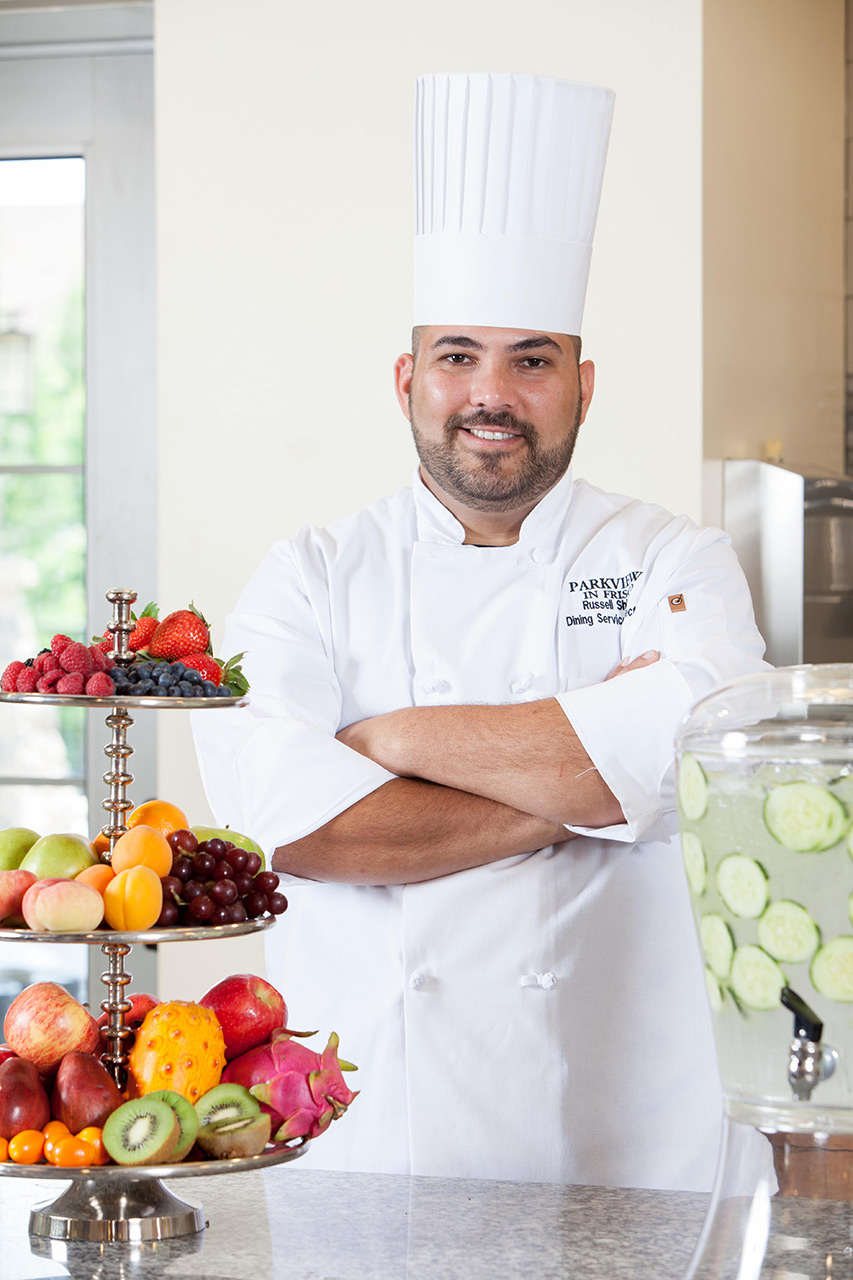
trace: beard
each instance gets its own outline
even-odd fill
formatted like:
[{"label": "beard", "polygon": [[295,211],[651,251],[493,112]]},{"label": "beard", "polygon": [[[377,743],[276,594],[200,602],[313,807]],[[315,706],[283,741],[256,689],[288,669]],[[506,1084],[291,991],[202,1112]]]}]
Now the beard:
[{"label": "beard", "polygon": [[[543,448],[538,432],[531,422],[517,418],[508,410],[491,413],[480,409],[469,416],[454,414],[445,423],[443,441],[426,440],[418,428],[410,396],[409,403],[410,422],[419,459],[426,472],[443,490],[472,509],[497,512],[515,509],[527,503],[536,502],[557,483],[570,464],[580,426],[581,406],[579,397],[573,423],[565,438],[550,449]],[[528,447],[521,458],[485,451],[478,457],[467,456],[459,444],[458,430],[473,427],[490,430],[511,431],[523,437]]]}]

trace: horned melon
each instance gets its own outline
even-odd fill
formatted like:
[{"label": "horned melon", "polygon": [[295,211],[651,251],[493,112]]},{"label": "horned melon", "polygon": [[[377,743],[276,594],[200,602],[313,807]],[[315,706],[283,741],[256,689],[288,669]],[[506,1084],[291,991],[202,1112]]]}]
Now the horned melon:
[{"label": "horned melon", "polygon": [[219,1083],[225,1064],[225,1048],[222,1028],[214,1012],[193,1002],[170,1001],[159,1004],[147,1014],[138,1031],[129,1058],[128,1097],[140,1096],[162,1089],[172,1090],[182,1095],[192,1104]]}]

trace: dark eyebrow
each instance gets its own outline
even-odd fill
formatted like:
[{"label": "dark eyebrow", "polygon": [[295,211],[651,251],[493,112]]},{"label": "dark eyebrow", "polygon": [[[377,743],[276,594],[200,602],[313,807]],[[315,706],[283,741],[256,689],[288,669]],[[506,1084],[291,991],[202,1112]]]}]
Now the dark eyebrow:
[{"label": "dark eyebrow", "polygon": [[542,347],[552,348],[562,354],[562,348],[552,339],[544,335],[534,337],[522,340],[508,347],[507,351],[511,353],[516,353],[531,350]]},{"label": "dark eyebrow", "polygon": [[452,346],[459,346],[474,350],[483,350],[483,346],[470,337],[465,335],[446,335],[437,339],[432,345],[433,350],[445,345]]}]

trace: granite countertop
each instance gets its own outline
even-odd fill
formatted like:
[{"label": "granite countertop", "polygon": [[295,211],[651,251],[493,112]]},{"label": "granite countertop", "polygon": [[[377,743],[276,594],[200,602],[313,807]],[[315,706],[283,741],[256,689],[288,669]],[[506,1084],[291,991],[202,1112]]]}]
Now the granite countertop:
[{"label": "granite countertop", "polygon": [[64,1184],[6,1177],[0,1187],[0,1276],[14,1280],[53,1280],[70,1275],[81,1280],[191,1280],[481,1280],[513,1280],[517,1277],[560,1280],[682,1280],[704,1218],[709,1197],[699,1194],[301,1170],[292,1165],[223,1176],[180,1179],[168,1185],[174,1194],[203,1207],[210,1226],[197,1236],[145,1245],[38,1242],[34,1247],[27,1230],[30,1208],[55,1198]]}]

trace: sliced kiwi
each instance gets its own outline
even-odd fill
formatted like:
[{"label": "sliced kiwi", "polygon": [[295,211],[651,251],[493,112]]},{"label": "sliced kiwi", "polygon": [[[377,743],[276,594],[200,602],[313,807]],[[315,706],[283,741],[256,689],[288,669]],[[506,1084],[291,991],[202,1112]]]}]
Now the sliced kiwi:
[{"label": "sliced kiwi", "polygon": [[165,1102],[150,1095],[128,1101],[119,1107],[108,1117],[103,1129],[103,1143],[110,1156],[118,1163],[124,1165],[152,1165],[169,1161],[181,1136],[181,1128],[176,1112]]},{"label": "sliced kiwi", "polygon": [[197,1137],[198,1143],[209,1156],[220,1159],[227,1159],[258,1155],[263,1151],[270,1137],[271,1121],[269,1114],[261,1113],[254,1116],[214,1123],[200,1127]]},{"label": "sliced kiwi", "polygon": [[172,1152],[170,1158],[172,1162],[180,1162],[191,1148],[195,1140],[199,1125],[198,1115],[193,1105],[182,1095],[172,1090],[159,1090],[146,1095],[149,1101],[153,1099],[161,1100],[171,1107],[178,1119],[180,1127],[180,1134],[177,1146]]},{"label": "sliced kiwi", "polygon": [[257,1116],[261,1111],[259,1102],[244,1086],[233,1083],[223,1083],[206,1092],[195,1104],[200,1127],[233,1120],[242,1120]]}]

